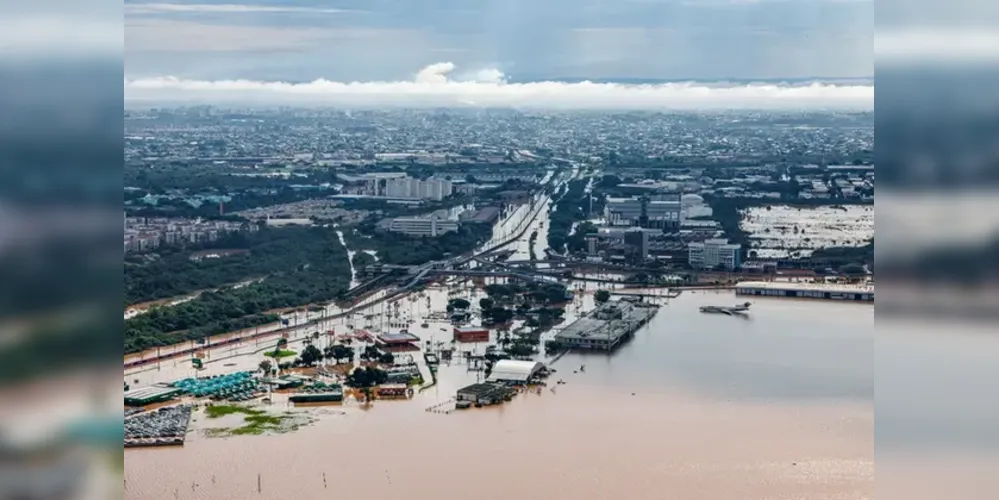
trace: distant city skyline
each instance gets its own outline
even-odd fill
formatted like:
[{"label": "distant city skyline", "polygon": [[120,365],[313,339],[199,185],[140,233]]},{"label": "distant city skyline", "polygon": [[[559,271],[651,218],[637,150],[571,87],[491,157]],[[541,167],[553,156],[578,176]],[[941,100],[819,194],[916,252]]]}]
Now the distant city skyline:
[{"label": "distant city skyline", "polygon": [[270,82],[278,81],[307,82],[322,78],[337,81],[411,81],[418,70],[436,63],[452,62],[458,69],[451,77],[469,80],[484,72],[502,73],[511,82],[558,80],[594,80],[609,81],[869,79],[873,74],[873,2],[869,0],[407,0],[169,0],[165,2],[124,1],[126,79],[169,77],[204,81],[242,79]]}]

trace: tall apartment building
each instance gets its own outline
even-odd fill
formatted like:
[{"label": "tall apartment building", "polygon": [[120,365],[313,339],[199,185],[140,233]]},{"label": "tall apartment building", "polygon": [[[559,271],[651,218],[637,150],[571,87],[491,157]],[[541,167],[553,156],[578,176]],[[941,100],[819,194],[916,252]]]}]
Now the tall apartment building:
[{"label": "tall apartment building", "polygon": [[729,270],[736,270],[741,265],[741,245],[729,243],[727,239],[709,239],[702,242],[693,242],[688,245],[688,262],[691,267],[697,269],[712,269],[720,266]]},{"label": "tall apartment building", "polygon": [[623,198],[607,197],[604,215],[609,224],[619,226],[637,226],[646,228],[665,229],[677,229],[681,222],[681,202],[678,196],[666,195]]},{"label": "tall apartment building", "polygon": [[414,178],[407,177],[386,180],[384,195],[392,198],[415,199],[427,199],[437,201],[449,196],[453,193],[453,186],[450,181],[443,179],[436,179],[432,178],[424,181]]}]

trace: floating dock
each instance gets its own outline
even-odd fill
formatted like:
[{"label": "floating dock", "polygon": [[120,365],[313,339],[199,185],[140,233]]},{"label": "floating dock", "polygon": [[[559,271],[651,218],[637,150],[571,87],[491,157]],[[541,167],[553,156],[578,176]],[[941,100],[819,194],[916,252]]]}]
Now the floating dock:
[{"label": "floating dock", "polygon": [[801,298],[851,301],[874,302],[874,285],[837,284],[831,283],[776,282],[740,282],[735,287],[736,294],[743,296],[763,296]]},{"label": "floating dock", "polygon": [[586,316],[577,320],[556,335],[554,340],[563,348],[572,349],[611,351],[632,336],[634,332],[646,324],[658,312],[659,306],[654,304],[624,300],[619,300],[604,304]]}]

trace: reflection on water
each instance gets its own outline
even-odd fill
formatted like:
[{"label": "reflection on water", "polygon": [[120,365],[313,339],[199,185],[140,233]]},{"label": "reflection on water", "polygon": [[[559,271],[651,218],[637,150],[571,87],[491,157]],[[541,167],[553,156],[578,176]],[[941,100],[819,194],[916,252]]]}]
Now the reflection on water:
[{"label": "reflection on water", "polygon": [[[455,389],[476,379],[462,366],[441,367],[440,384],[408,402],[377,402],[368,410],[347,404],[340,413],[322,415],[314,425],[291,434],[210,439],[192,435],[183,448],[126,451],[127,499],[263,499],[351,497],[389,499],[511,498],[593,499],[614,498],[705,498],[716,499],[781,498],[835,499],[873,498],[873,308],[867,305],[779,300],[757,300],[748,320],[696,312],[698,305],[734,302],[730,292],[685,294],[664,307],[653,322],[613,356],[569,354],[554,366],[566,384],[540,394],[525,394],[500,407],[439,414],[423,411],[429,406],[452,397]],[[584,363],[586,372],[573,373]]]}]

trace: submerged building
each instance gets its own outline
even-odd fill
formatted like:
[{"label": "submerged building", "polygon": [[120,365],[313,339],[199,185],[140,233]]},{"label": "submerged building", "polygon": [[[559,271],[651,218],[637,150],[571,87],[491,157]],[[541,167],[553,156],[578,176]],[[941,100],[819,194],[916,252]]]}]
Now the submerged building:
[{"label": "submerged building", "polygon": [[631,337],[636,330],[647,323],[658,311],[658,305],[627,300],[619,300],[604,304],[586,316],[577,320],[556,335],[554,340],[563,348],[574,349],[609,351],[614,349]]},{"label": "submerged building", "polygon": [[542,362],[513,360],[506,359],[497,361],[493,366],[487,381],[488,382],[513,384],[517,385],[526,384],[538,375],[541,374],[545,367]]},{"label": "submerged building", "polygon": [[764,296],[855,301],[874,302],[874,285],[860,285],[828,283],[776,282],[741,282],[736,285],[735,290],[737,295],[750,296]]},{"label": "submerged building", "polygon": [[495,404],[510,400],[516,394],[516,390],[509,387],[507,385],[495,383],[478,383],[459,389],[456,394],[457,408],[465,408],[471,405],[482,406]]}]

